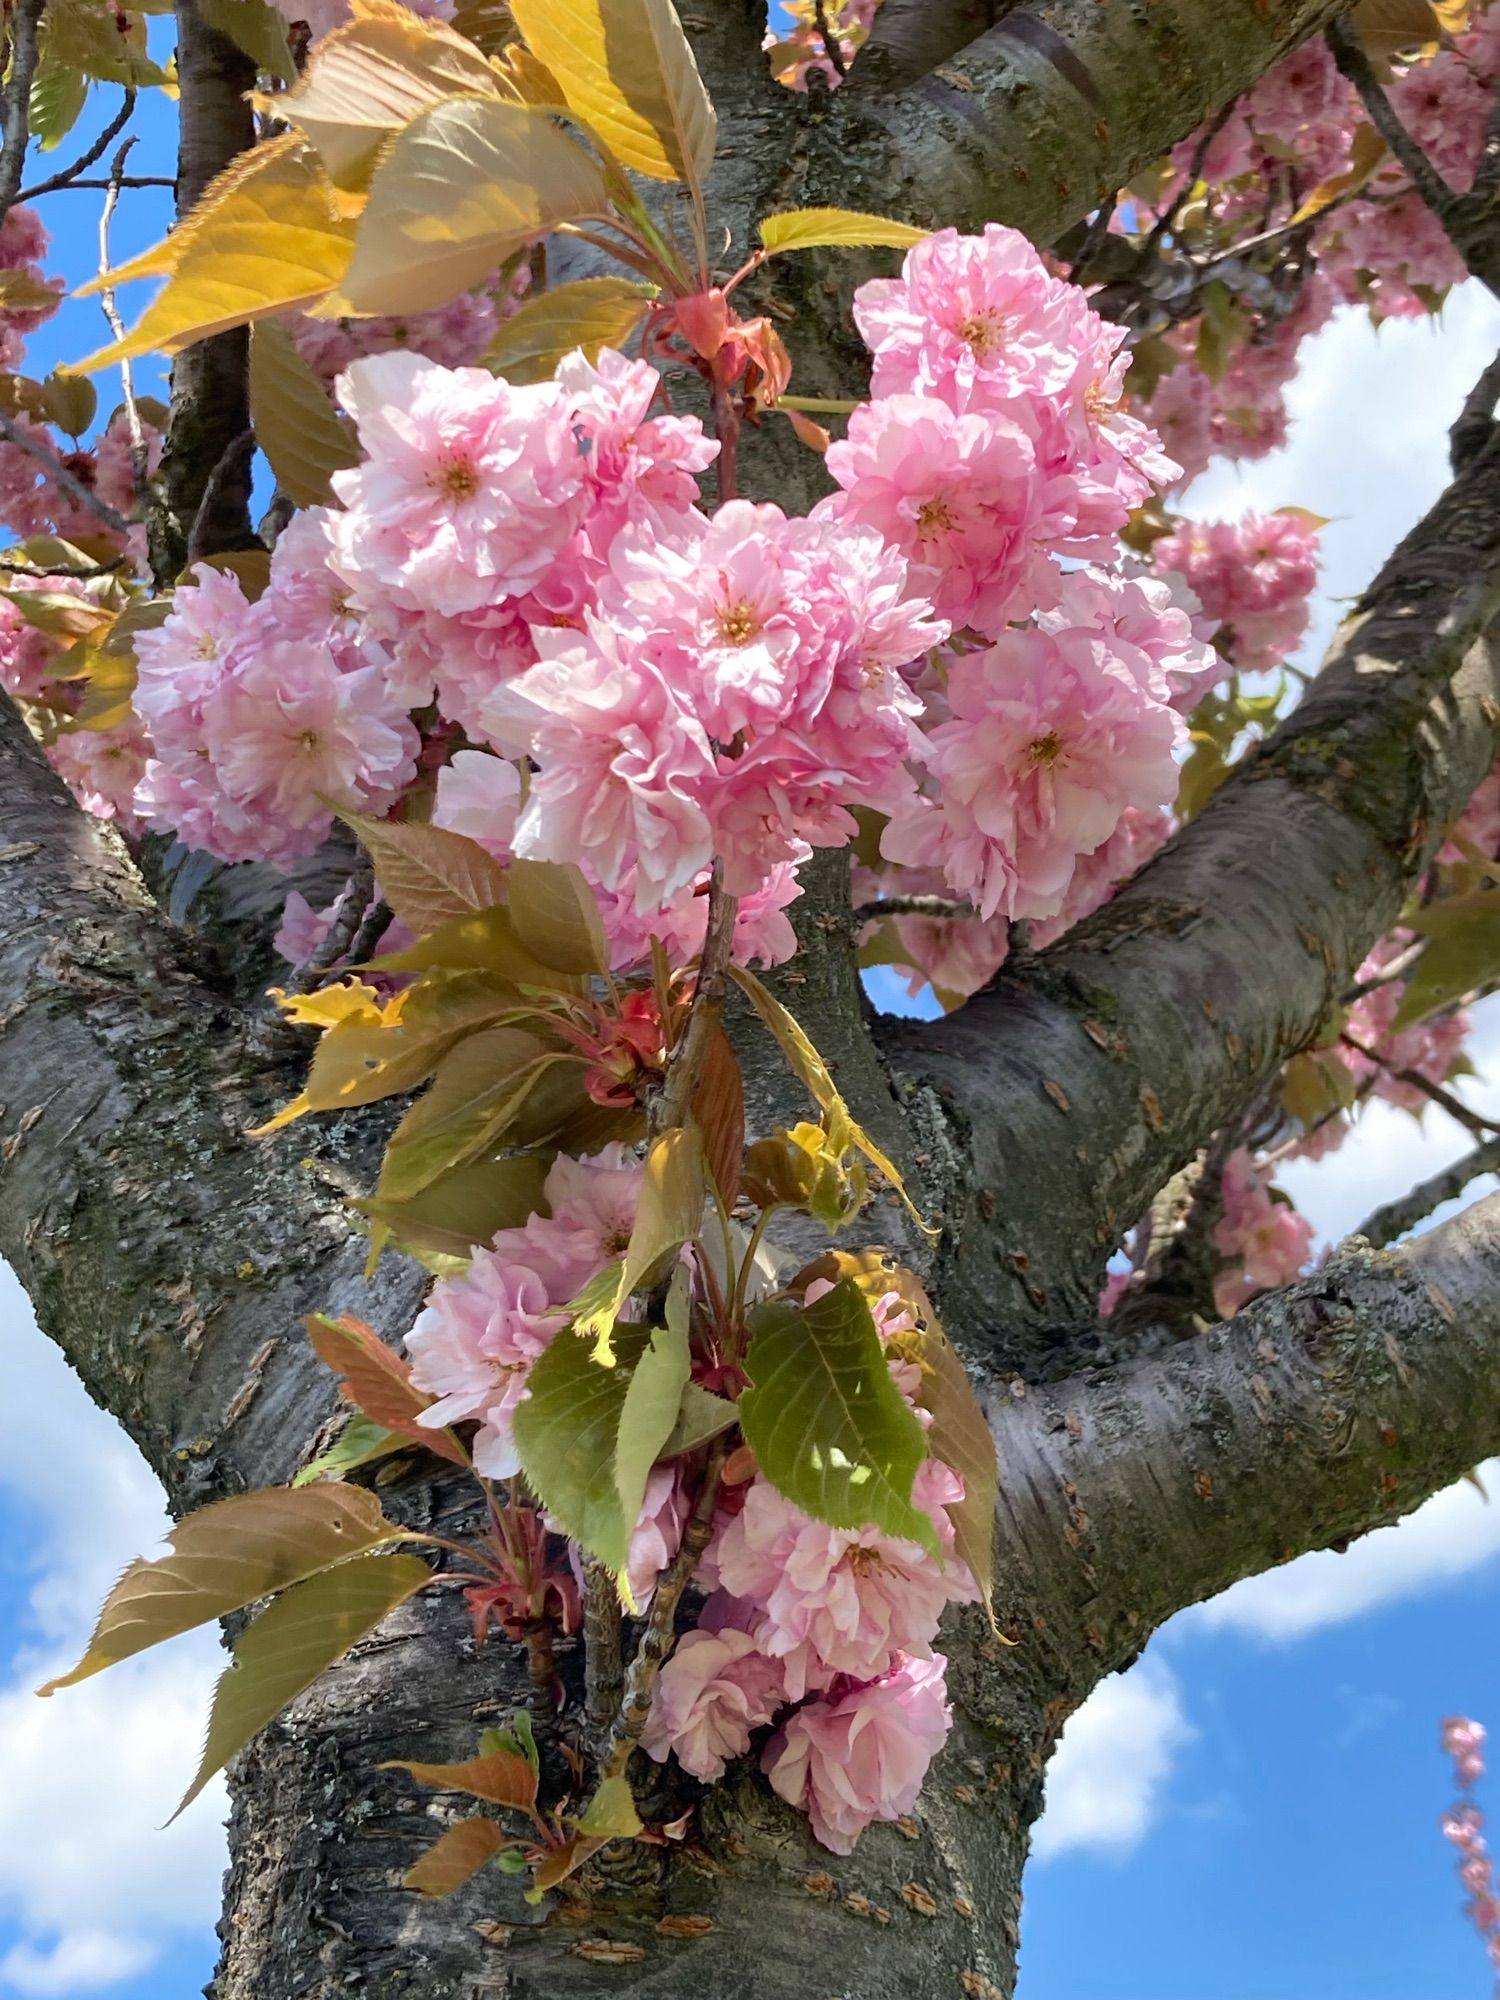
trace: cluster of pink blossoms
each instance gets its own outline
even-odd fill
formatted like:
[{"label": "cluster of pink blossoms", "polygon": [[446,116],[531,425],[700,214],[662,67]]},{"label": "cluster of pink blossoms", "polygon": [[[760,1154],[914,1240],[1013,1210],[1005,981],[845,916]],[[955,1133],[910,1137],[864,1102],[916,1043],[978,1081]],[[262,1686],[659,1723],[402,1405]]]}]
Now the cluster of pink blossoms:
[{"label": "cluster of pink blossoms", "polygon": [[1154,543],[1152,556],[1158,575],[1182,577],[1198,602],[1217,649],[1243,671],[1275,669],[1297,649],[1308,624],[1310,598],[1318,576],[1318,529],[1314,518],[1292,508],[1265,515],[1247,514],[1234,521],[1195,522],[1181,519],[1170,534]]},{"label": "cluster of pink blossoms", "polygon": [[[272,0],[274,4],[292,26],[301,25],[306,29],[310,40],[315,41],[351,19],[349,0]],[[413,14],[424,18],[452,20],[455,10],[455,0],[397,0]]]},{"label": "cluster of pink blossoms", "polygon": [[1487,1733],[1481,1724],[1463,1716],[1446,1717],[1442,1726],[1442,1748],[1453,1759],[1455,1774],[1462,1795],[1444,1816],[1441,1824],[1444,1837],[1458,1852],[1458,1876],[1467,1894],[1464,1913],[1481,1938],[1500,1985],[1500,1897],[1497,1893],[1493,1863],[1484,1834],[1484,1817],[1471,1795],[1485,1771],[1484,1746]]},{"label": "cluster of pink blossoms", "polygon": [[1356,973],[1356,985],[1369,985],[1349,1010],[1339,1054],[1357,1081],[1368,1084],[1375,1094],[1412,1113],[1422,1112],[1431,1100],[1418,1083],[1408,1080],[1412,1075],[1436,1086],[1447,1082],[1472,1026],[1469,1014],[1460,1008],[1398,1029],[1393,1025],[1406,989],[1404,980],[1381,976],[1415,942],[1411,933],[1398,929],[1378,942]]},{"label": "cluster of pink blossoms", "polygon": [[1276,1198],[1266,1172],[1243,1147],[1231,1154],[1223,1173],[1223,1214],[1213,1233],[1213,1244],[1227,1262],[1214,1281],[1215,1305],[1222,1316],[1229,1317],[1260,1292],[1287,1285],[1307,1266],[1312,1244],[1312,1225],[1287,1202]]},{"label": "cluster of pink blossoms", "polygon": [[817,77],[827,89],[838,88],[870,31],[880,0],[831,0],[822,13],[837,49],[838,62],[832,58],[814,0],[789,0],[785,9],[791,24],[768,28],[764,43],[778,81],[800,93],[809,90],[811,78]]}]

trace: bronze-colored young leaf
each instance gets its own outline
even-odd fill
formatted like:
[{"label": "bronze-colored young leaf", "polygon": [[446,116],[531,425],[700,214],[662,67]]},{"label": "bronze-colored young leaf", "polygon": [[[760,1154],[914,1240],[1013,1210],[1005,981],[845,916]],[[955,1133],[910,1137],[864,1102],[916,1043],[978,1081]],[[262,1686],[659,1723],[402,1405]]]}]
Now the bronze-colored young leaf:
[{"label": "bronze-colored young leaf", "polygon": [[579,348],[591,363],[603,347],[622,348],[649,311],[658,289],[620,276],[602,275],[561,284],[526,300],[503,321],[484,359],[487,366],[513,383],[524,384],[550,379],[562,358]]},{"label": "bronze-colored young leaf", "polygon": [[751,1315],[752,1337],[745,1364],[752,1385],[738,1401],[741,1426],[763,1474],[783,1494],[816,1519],[844,1529],[869,1525],[936,1550],[938,1541],[930,1518],[911,1499],[913,1477],[928,1449],[924,1433],[893,1381],[867,1302],[852,1279],[845,1278],[814,1304],[800,1308],[778,1304],[756,1308]]},{"label": "bronze-colored young leaf", "polygon": [[127,337],[73,364],[75,372],[85,373],[156,350],[170,355],[214,332],[316,302],[342,279],[354,244],[353,226],[339,214],[331,185],[316,156],[298,135],[286,135],[254,148],[212,182],[193,211],[164,242],[81,290],[138,276],[168,274],[168,280]]},{"label": "bronze-colored young leaf", "polygon": [[[184,1811],[211,1778],[284,1709],[391,1612],[431,1581],[432,1571],[421,1557],[410,1555],[364,1555],[290,1587],[246,1627],[233,1648],[233,1661],[217,1684],[203,1755],[193,1780],[173,1817]],[[317,1485],[303,1489],[296,1498],[311,1499],[330,1490]]]},{"label": "bronze-colored young leaf", "polygon": [[515,1845],[495,1822],[480,1815],[474,1815],[448,1828],[403,1876],[403,1886],[433,1898],[445,1897],[460,1888],[501,1852]]},{"label": "bronze-colored young leaf", "polygon": [[923,240],[930,232],[888,217],[831,207],[818,207],[777,212],[764,218],[759,227],[760,240],[767,255],[816,247],[882,247],[907,248]]},{"label": "bronze-colored young leaf", "polygon": [[505,902],[507,873],[479,843],[452,831],[423,823],[384,821],[350,811],[342,815],[370,856],[383,894],[395,914],[422,938],[448,920]]},{"label": "bronze-colored young leaf", "polygon": [[376,1496],[360,1488],[332,1483],[301,1490],[269,1489],[217,1501],[180,1521],[167,1537],[173,1553],[154,1561],[139,1558],[127,1569],[106,1600],[87,1650],[77,1667],[40,1689],[45,1696],[170,1638],[236,1610],[343,1561],[400,1538],[402,1531],[386,1520]]},{"label": "bronze-colored young leaf", "polygon": [[339,301],[354,313],[415,312],[437,307],[487,281],[508,256],[560,224],[606,215],[610,204],[601,172],[591,156],[544,114],[518,104],[474,99],[448,101],[422,113],[397,136],[375,173]]},{"label": "bronze-colored young leaf", "polygon": [[509,867],[508,910],[520,943],[547,968],[575,974],[603,974],[609,970],[609,954],[597,900],[578,866],[515,857]]},{"label": "bronze-colored young leaf", "polygon": [[526,1891],[525,1900],[532,1904],[538,1903],[544,1893],[569,1877],[607,1843],[606,1837],[578,1834],[561,1845],[550,1849],[536,1862],[532,1887]]},{"label": "bronze-colored young leaf", "polygon": [[1466,0],[1358,0],[1350,19],[1370,54],[1385,59],[1428,51],[1435,47],[1443,30],[1459,32],[1470,10]]},{"label": "bronze-colored young leaf", "polygon": [[717,141],[717,117],[671,0],[511,0],[511,12],[531,52],[553,73],[571,108],[599,137],[623,166],[653,178],[701,184],[709,173]]},{"label": "bronze-colored young leaf", "polygon": [[395,1760],[381,1767],[406,1771],[420,1784],[430,1789],[462,1793],[480,1800],[530,1813],[536,1804],[538,1779],[536,1770],[526,1756],[497,1750],[460,1762],[430,1763]]},{"label": "bronze-colored young leaf", "polygon": [[316,1354],[339,1378],[343,1398],[373,1422],[410,1437],[449,1462],[468,1465],[470,1456],[449,1429],[424,1426],[417,1420],[435,1399],[413,1385],[411,1364],[388,1347],[368,1324],[348,1314],[336,1319],[323,1315],[311,1315],[306,1322]]},{"label": "bronze-colored young leaf", "polygon": [[329,481],[334,472],[358,464],[359,448],[351,426],[335,408],[322,383],[300,355],[284,325],[266,319],[253,327],[250,344],[249,387],[251,414],[256,437],[284,494],[299,508],[332,503]]},{"label": "bronze-colored young leaf", "polygon": [[743,1079],[733,1045],[721,1027],[716,1026],[710,1039],[703,1067],[692,1098],[692,1115],[702,1134],[708,1168],[725,1208],[732,1208],[738,1194],[744,1157],[745,1119]]},{"label": "bronze-colored young leaf", "polygon": [[258,103],[299,128],[317,150],[335,184],[354,191],[366,187],[380,149],[420,113],[434,105],[458,97],[500,97],[506,93],[499,77],[479,49],[442,22],[421,18],[402,7],[352,20],[317,40],[303,76],[294,89]]}]

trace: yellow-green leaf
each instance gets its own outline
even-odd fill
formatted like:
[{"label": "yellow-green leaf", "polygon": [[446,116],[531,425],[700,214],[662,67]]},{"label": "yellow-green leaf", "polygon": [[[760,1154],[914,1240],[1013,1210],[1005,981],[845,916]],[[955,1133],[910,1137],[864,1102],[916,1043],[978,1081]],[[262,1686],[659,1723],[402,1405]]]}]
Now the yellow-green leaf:
[{"label": "yellow-green leaf", "polygon": [[28,108],[28,128],[39,139],[43,151],[53,150],[73,127],[87,100],[89,82],[82,69],[49,57],[44,53],[32,85]]},{"label": "yellow-green leaf", "polygon": [[572,1822],[580,1832],[600,1839],[633,1838],[644,1830],[629,1785],[623,1774],[604,1778],[582,1814]]},{"label": "yellow-green leaf", "polygon": [[403,1886],[435,1899],[454,1893],[502,1851],[515,1845],[494,1821],[475,1814],[449,1828],[403,1875]]},{"label": "yellow-green leaf", "polygon": [[352,426],[338,413],[322,383],[303,359],[284,325],[265,319],[253,327],[250,345],[249,386],[251,416],[256,436],[282,492],[299,508],[331,504],[331,474],[359,463],[359,449]]},{"label": "yellow-green leaf", "polygon": [[421,112],[454,97],[500,97],[505,94],[500,78],[480,51],[442,22],[423,19],[400,7],[346,23],[316,42],[306,72],[294,90],[258,102],[299,128],[318,151],[334,183],[349,190],[366,187],[380,149]]},{"label": "yellow-green leaf", "polygon": [[595,1337],[594,1359],[606,1367],[612,1366],[611,1338],[620,1309],[633,1292],[659,1274],[668,1259],[700,1232],[707,1195],[707,1167],[701,1134],[694,1123],[665,1132],[653,1144],[646,1159],[634,1226],[613,1294],[576,1319],[578,1333]]},{"label": "yellow-green leaf", "polygon": [[[1347,170],[1322,182],[1304,199],[1287,224],[1288,229],[1312,218],[1338,198],[1363,186],[1386,157],[1386,142],[1372,124],[1364,122],[1355,131],[1350,150],[1350,165]],[[1137,386],[1132,376],[1132,391]]]},{"label": "yellow-green leaf", "polygon": [[205,22],[225,35],[254,60],[259,70],[284,81],[294,80],[298,72],[287,38],[287,17],[267,0],[197,0],[198,10]]},{"label": "yellow-green leaf", "polygon": [[1414,927],[1428,934],[1429,941],[1408,977],[1392,1025],[1398,1031],[1455,1004],[1474,990],[1500,978],[1500,893],[1479,891],[1470,896],[1451,898],[1420,913]]},{"label": "yellow-green leaf", "polygon": [[478,1155],[508,1142],[508,1128],[548,1066],[562,1060],[521,1029],[501,1028],[482,1031],[463,1040],[442,1060],[428,1092],[404,1115],[388,1142],[375,1194],[382,1201],[408,1201],[438,1179]]},{"label": "yellow-green leaf", "polygon": [[[366,1555],[315,1576],[288,1589],[246,1627],[233,1649],[233,1662],[217,1684],[203,1756],[193,1780],[176,1812],[180,1815],[213,1776],[289,1704],[390,1613],[431,1581],[432,1571],[420,1556]],[[331,1489],[314,1484],[293,1496],[301,1500],[315,1499]]]},{"label": "yellow-green leaf", "polygon": [[115,272],[80,289],[134,277],[168,273],[168,280],[127,337],[72,365],[84,374],[130,357],[156,351],[172,354],[216,331],[315,302],[342,280],[353,246],[353,225],[338,214],[331,185],[316,156],[298,135],[287,135],[253,149],[216,179],[174,234]]},{"label": "yellow-green leaf", "polygon": [[167,83],[167,74],[147,53],[146,26],[138,14],[95,0],[50,0],[44,16],[47,60],[73,67],[86,77],[100,81],[143,87]]},{"label": "yellow-green leaf", "polygon": [[498,1229],[521,1225],[543,1206],[542,1188],[549,1162],[538,1154],[492,1160],[472,1160],[439,1178],[404,1202],[375,1196],[354,1203],[393,1243],[426,1261],[433,1258],[466,1260],[474,1245],[489,1243]]},{"label": "yellow-green leaf", "polygon": [[416,1450],[409,1436],[377,1424],[359,1412],[354,1412],[332,1446],[297,1472],[292,1481],[293,1488],[300,1488],[318,1480],[342,1476],[347,1472],[402,1451]]},{"label": "yellow-green leaf", "polygon": [[452,1046],[463,1036],[492,1023],[512,1008],[512,996],[481,972],[434,974],[394,998],[382,1019],[355,1015],[327,1031],[315,1050],[304,1091],[311,1110],[346,1109],[410,1091],[429,1077]]},{"label": "yellow-green leaf", "polygon": [[946,1507],[954,1528],[956,1553],[970,1570],[987,1611],[992,1615],[994,1530],[999,1478],[995,1441],[962,1360],[943,1332],[919,1284],[904,1272],[897,1284],[909,1300],[920,1299],[926,1307],[927,1327],[919,1352],[922,1376],[917,1401],[933,1417],[927,1440],[931,1454],[959,1473],[965,1483],[963,1499]]},{"label": "yellow-green leaf", "polygon": [[742,1430],[763,1475],[784,1495],[816,1519],[844,1529],[870,1525],[937,1551],[933,1521],[911,1499],[913,1476],[928,1452],[925,1434],[894,1383],[868,1304],[853,1279],[846,1277],[811,1306],[768,1305],[751,1312],[752,1340],[744,1363],[752,1384],[738,1403]]},{"label": "yellow-green leaf", "polygon": [[650,309],[658,288],[608,274],[562,284],[527,300],[502,323],[484,359],[495,372],[516,384],[531,383],[550,379],[561,359],[579,348],[592,363],[603,347],[621,349]]},{"label": "yellow-green leaf", "polygon": [[888,217],[831,207],[819,207],[779,212],[766,217],[758,227],[762,246],[768,255],[816,247],[876,247],[907,248],[921,241],[931,232]]},{"label": "yellow-green leaf", "polygon": [[444,102],[420,115],[398,135],[375,173],[338,304],[356,314],[411,313],[436,307],[488,280],[507,256],[560,224],[604,215],[610,205],[601,172],[591,157],[547,116],[522,105],[473,99]]},{"label": "yellow-green leaf", "polygon": [[359,813],[341,813],[371,857],[383,895],[396,915],[422,938],[448,920],[505,903],[507,873],[480,844],[463,835],[428,824],[377,820]]},{"label": "yellow-green leaf", "polygon": [[530,51],[554,74],[572,110],[587,123],[622,165],[653,178],[700,184],[709,175],[717,140],[717,117],[671,0],[511,0],[511,13]]},{"label": "yellow-green leaf", "polygon": [[686,1454],[725,1432],[738,1421],[737,1405],[689,1380],[685,1386],[679,1411],[671,1433],[658,1454],[659,1459],[667,1459]]},{"label": "yellow-green leaf", "polygon": [[574,974],[603,974],[609,970],[609,954],[597,900],[578,866],[515,857],[509,866],[508,909],[519,942],[545,966]]},{"label": "yellow-green leaf", "polygon": [[818,1051],[791,1014],[752,972],[732,965],[731,974],[778,1043],[793,1070],[825,1113],[825,1125],[831,1146],[838,1151],[852,1145],[885,1177],[919,1227],[930,1237],[938,1233],[924,1219],[911,1200],[898,1169],[853,1117]]},{"label": "yellow-green leaf", "polygon": [[272,1489],[223,1499],[183,1519],[168,1536],[173,1553],[155,1561],[139,1559],[126,1570],[105,1602],[86,1653],[71,1673],[49,1682],[39,1691],[46,1696],[162,1641],[231,1612],[338,1563],[400,1537],[401,1531],[385,1520],[376,1496],[359,1488],[330,1483],[303,1491]]}]

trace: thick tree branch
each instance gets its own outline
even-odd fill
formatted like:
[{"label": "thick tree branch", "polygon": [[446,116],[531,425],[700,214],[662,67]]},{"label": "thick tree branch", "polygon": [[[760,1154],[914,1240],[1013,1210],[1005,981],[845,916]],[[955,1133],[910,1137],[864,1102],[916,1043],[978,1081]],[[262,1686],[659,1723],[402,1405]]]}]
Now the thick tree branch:
[{"label": "thick tree branch", "polygon": [[294,1084],[290,1076],[249,1074],[243,1056],[244,1017],[194,978],[112,832],[77,810],[8,701],[0,700],[0,1240],[0,1249],[33,1297],[40,1321],[78,1369],[91,1393],[121,1419],[182,1507],[216,1490],[287,1477],[332,1402],[330,1379],[312,1357],[300,1321],[310,1310],[352,1310],[396,1335],[410,1323],[426,1278],[415,1266],[388,1256],[370,1283],[361,1276],[366,1246],[348,1222],[333,1175],[352,1138],[333,1130],[286,1141],[250,1141],[244,1131]]},{"label": "thick tree branch", "polygon": [[1458,813],[1493,760],[1500,707],[1500,663],[1482,635],[1500,596],[1500,445],[1490,444],[1409,535],[1338,631],[1323,669],[1292,716],[1223,788],[1205,812],[1111,902],[1042,957],[937,1025],[886,1029],[893,1059],[946,1104],[958,1199],[950,1207],[949,1310],[992,1329],[1004,1365],[1027,1365],[1038,1332],[1059,1342],[1058,1373],[1089,1353],[1104,1259],[1161,1186],[1313,1036],[1428,861],[1443,824]]},{"label": "thick tree branch", "polygon": [[1394,1521],[1500,1447],[1500,1200],[1497,1195],[1394,1253],[1349,1243],[1318,1273],[1285,1292],[1263,1295],[1232,1320],[1151,1360],[1033,1390],[1020,1402],[999,1391],[989,1397],[1003,1474],[998,1535],[1009,1602],[1045,1610],[1046,1633],[1029,1640],[1075,1678],[1086,1660],[1101,1674],[1126,1662],[1165,1617],[1248,1576]]},{"label": "thick tree branch", "polygon": [[46,0],[19,0],[9,21],[9,74],[0,97],[0,221],[18,197],[28,144],[30,95],[40,53],[40,23]]}]

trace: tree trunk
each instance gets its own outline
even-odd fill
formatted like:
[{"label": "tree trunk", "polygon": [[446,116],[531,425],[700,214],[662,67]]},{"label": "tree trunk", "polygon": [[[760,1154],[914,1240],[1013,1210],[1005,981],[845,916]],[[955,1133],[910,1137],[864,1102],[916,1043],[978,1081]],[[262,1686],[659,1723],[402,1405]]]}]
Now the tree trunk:
[{"label": "tree trunk", "polygon": [[[1093,1311],[1106,1256],[1153,1195],[1307,1043],[1493,757],[1500,690],[1484,633],[1500,598],[1500,446],[1489,444],[1373,584],[1300,712],[1167,852],[1055,952],[1022,964],[944,1025],[872,1025],[854,966],[845,861],[820,860],[795,911],[804,951],[781,988],[854,1104],[946,1229],[935,1261],[885,1203],[867,1226],[930,1268],[947,1325],[981,1383],[1001,1455],[997,1631],[969,1610],[944,1629],[956,1726],[909,1823],[871,1828],[850,1858],[831,1856],[746,1764],[707,1790],[637,1759],[640,1805],[653,1825],[698,1807],[683,1841],[612,1848],[537,1908],[494,1869],[435,1904],[399,1887],[402,1873],[460,1807],[383,1766],[470,1756],[478,1731],[532,1698],[518,1648],[478,1648],[453,1592],[415,1599],[297,1703],[237,1764],[218,2000],[747,1995],[753,2000],[1007,2000],[1014,1987],[1023,1864],[1048,1757],[1067,1716],[1176,1609],[1271,1564],[1394,1518],[1500,1444],[1500,1208],[1490,1203],[1394,1257],[1355,1248],[1314,1278],[1161,1357],[1113,1365]],[[115,836],[75,813],[9,707],[0,704],[1,1241],[50,1332],[147,1453],[179,1512],[215,1494],[284,1479],[319,1447],[334,1400],[298,1329],[308,1310],[356,1311],[396,1340],[416,1312],[426,1274],[392,1255],[369,1280],[343,1197],[368,1180],[380,1122],[363,1113],[261,1143],[242,1135],[293,1089],[302,1051],[278,1051],[159,918]],[[799,98],[771,84],[759,53],[766,11],[748,0],[684,0],[682,11],[723,126],[709,208],[742,253],[766,211],[825,201],[969,228],[999,218],[1047,243],[1338,11],[1335,0],[887,1],[882,35],[847,90]],[[178,359],[166,483],[181,540],[221,549],[245,538],[244,494],[230,450],[245,427],[242,336],[227,334]],[[857,394],[862,363],[848,317],[848,291],[875,260],[784,259],[773,282],[803,392]],[[185,194],[247,143],[243,62],[180,0]],[[820,464],[773,415],[748,443],[746,490],[800,507],[817,487]],[[780,1058],[750,1022],[734,1019],[753,1122],[763,1127],[794,1104]],[[418,1527],[462,1522],[452,1476],[419,1471],[381,1489],[389,1512]],[[574,1641],[558,1659],[572,1698],[559,1719],[539,1716],[547,1799],[563,1795],[582,1668]]]}]

